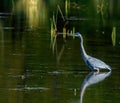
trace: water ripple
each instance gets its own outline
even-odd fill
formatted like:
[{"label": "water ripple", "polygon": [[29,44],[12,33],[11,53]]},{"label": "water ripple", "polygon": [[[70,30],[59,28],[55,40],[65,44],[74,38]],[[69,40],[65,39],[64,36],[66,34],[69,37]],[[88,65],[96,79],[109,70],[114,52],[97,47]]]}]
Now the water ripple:
[{"label": "water ripple", "polygon": [[49,88],[43,87],[26,87],[26,86],[23,88],[0,88],[0,90],[8,90],[12,91],[10,90],[15,91],[20,91],[33,90],[41,90],[42,91],[49,90]]}]

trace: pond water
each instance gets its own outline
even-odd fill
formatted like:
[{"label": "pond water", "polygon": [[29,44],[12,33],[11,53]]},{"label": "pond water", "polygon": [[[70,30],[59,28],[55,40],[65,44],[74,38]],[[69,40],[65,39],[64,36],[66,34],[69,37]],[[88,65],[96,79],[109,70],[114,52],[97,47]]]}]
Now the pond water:
[{"label": "pond water", "polygon": [[[38,11],[34,7],[28,8],[33,14],[28,13],[26,18],[25,11],[17,10],[13,12],[8,11],[12,8],[12,3],[9,4],[9,6],[6,4],[7,0],[4,0],[4,6],[8,6],[7,10],[3,6],[0,12],[0,76],[0,99],[1,103],[119,103],[120,101],[120,43],[119,35],[120,31],[120,13],[118,12],[119,6],[115,6],[120,3],[117,1],[111,0],[103,5],[106,6],[106,11],[99,9],[99,2],[95,2],[95,0],[90,0],[93,2],[89,2],[82,0],[80,2],[71,0],[70,5],[71,5],[70,10],[66,18],[69,22],[66,27],[67,29],[71,29],[75,26],[76,32],[81,32],[83,36],[84,40],[84,46],[86,51],[89,55],[93,56],[102,60],[112,67],[112,71],[91,72],[90,70],[83,61],[80,51],[79,39],[77,38],[68,37],[65,42],[60,34],[57,38],[56,44],[54,50],[51,48],[50,31],[50,21],[49,21],[52,16],[53,10],[55,10],[57,4],[61,2],[60,6],[64,11],[64,7],[61,6],[65,2],[61,0],[57,2],[53,0],[53,4],[49,1],[42,2],[38,2],[38,4],[43,6],[44,10],[42,8],[42,15],[38,20]],[[65,22],[61,20],[61,14],[58,14],[58,32],[61,32]],[[113,27],[117,28],[116,29],[116,43],[113,47],[111,36]],[[22,8],[20,1],[19,0],[13,5],[20,5],[19,9]],[[94,8],[98,5],[98,11]]]}]

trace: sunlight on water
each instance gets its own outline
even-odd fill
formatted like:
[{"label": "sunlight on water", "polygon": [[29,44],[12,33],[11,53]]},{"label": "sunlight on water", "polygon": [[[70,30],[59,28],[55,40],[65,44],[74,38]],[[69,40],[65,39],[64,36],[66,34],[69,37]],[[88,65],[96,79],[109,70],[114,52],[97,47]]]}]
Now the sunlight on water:
[{"label": "sunlight on water", "polygon": [[26,12],[29,23],[29,27],[30,26],[32,27],[30,28],[38,26],[39,20],[39,13],[38,9],[37,2],[36,0],[26,0]]},{"label": "sunlight on water", "polygon": [[47,12],[46,7],[43,1],[44,0],[20,0],[15,4],[17,5],[13,4],[16,6],[13,6],[13,13],[17,12],[18,13],[24,12],[26,16],[26,20],[28,26],[29,25],[30,28],[37,28],[40,24],[45,22],[47,17]]}]

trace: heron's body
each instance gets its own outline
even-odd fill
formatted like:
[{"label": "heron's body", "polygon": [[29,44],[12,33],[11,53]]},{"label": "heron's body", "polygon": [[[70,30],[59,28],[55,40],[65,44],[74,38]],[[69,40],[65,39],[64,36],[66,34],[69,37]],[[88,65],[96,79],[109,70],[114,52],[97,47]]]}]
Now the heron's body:
[{"label": "heron's body", "polygon": [[90,56],[89,55],[87,59],[88,59],[86,62],[86,63],[90,69],[91,68],[92,70],[96,69],[94,70],[101,69],[107,69],[111,70],[110,66],[107,65],[107,64],[100,60]]},{"label": "heron's body", "polygon": [[81,38],[80,39],[80,48],[82,56],[83,59],[87,66],[93,71],[96,70],[94,71],[98,70],[97,71],[100,69],[106,69],[111,70],[110,66],[107,65],[107,64],[100,60],[91,56],[87,55],[87,53],[86,53],[84,48],[83,45],[83,39],[81,34],[80,33],[77,33],[73,34],[73,36]]}]

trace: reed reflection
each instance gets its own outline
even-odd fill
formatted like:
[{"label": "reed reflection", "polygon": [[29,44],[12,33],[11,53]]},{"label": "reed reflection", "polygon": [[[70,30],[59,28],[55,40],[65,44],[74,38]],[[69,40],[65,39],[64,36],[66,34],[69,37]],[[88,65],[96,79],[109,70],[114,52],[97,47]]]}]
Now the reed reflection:
[{"label": "reed reflection", "polygon": [[83,96],[87,87],[89,87],[91,85],[98,83],[102,81],[109,76],[110,76],[111,72],[112,71],[108,72],[98,72],[100,73],[96,72],[92,71],[94,72],[90,72],[85,78],[83,82],[81,87],[80,98],[80,103],[84,102],[83,101]]},{"label": "reed reflection", "polygon": [[4,62],[4,35],[3,24],[0,20],[0,43],[1,41],[0,46],[0,52],[1,52],[0,56],[1,58],[0,62],[1,62],[0,66],[2,67]]}]

